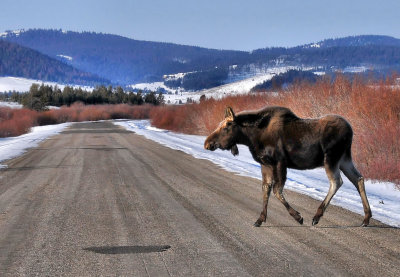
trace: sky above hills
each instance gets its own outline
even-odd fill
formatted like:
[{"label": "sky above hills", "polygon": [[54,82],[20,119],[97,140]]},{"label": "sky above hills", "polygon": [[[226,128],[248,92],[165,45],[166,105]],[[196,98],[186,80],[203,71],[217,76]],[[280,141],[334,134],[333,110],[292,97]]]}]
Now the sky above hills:
[{"label": "sky above hills", "polygon": [[371,0],[338,0],[334,1],[320,0],[307,0],[303,1],[285,0],[167,0],[71,0],[65,1],[43,0],[0,0],[0,32],[8,30],[36,28],[59,29],[78,31],[91,31],[116,34],[140,40],[160,41],[222,49],[249,50],[273,46],[294,46],[314,42],[328,38],[334,38],[352,35],[370,34],[387,35],[400,38],[400,0],[375,1]]}]

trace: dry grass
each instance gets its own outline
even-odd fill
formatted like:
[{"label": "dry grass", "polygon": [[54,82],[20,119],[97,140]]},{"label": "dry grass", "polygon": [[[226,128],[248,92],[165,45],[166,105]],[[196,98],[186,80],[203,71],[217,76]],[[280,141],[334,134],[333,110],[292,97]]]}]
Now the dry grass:
[{"label": "dry grass", "polygon": [[371,84],[364,80],[358,79],[351,81],[340,75],[335,80],[325,79],[314,84],[300,83],[293,85],[288,89],[275,94],[257,94],[229,97],[219,100],[210,99],[198,104],[179,106],[162,107],[151,111],[150,116],[153,124],[157,127],[192,134],[208,134],[214,130],[223,117],[223,113],[226,106],[232,106],[235,111],[257,109],[262,107],[275,105],[288,107],[301,117],[314,118],[329,114],[339,114],[349,120],[354,130],[353,156],[359,170],[369,179],[384,180],[400,183],[400,87],[392,87],[394,78]]}]

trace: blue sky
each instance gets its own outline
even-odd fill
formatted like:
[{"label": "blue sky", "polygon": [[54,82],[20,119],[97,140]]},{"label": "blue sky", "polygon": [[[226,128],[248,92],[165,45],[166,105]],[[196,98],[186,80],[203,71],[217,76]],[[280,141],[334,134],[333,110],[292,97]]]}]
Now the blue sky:
[{"label": "blue sky", "polygon": [[241,1],[231,0],[117,0],[70,0],[66,1],[50,0],[0,0],[0,32],[7,30],[37,28],[48,28],[78,31],[91,31],[116,34],[136,39],[179,43],[221,49],[249,50],[273,46],[294,46],[329,38],[363,34],[377,34],[388,35],[400,38],[400,0],[373,1],[369,0],[291,0],[245,0]]}]

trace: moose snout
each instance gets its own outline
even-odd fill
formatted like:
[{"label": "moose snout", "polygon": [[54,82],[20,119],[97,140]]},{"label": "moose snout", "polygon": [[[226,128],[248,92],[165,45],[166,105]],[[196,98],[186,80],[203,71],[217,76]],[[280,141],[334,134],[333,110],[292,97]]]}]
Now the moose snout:
[{"label": "moose snout", "polygon": [[215,142],[209,141],[206,140],[204,146],[205,149],[208,150],[212,151],[216,150],[217,146],[217,144]]}]

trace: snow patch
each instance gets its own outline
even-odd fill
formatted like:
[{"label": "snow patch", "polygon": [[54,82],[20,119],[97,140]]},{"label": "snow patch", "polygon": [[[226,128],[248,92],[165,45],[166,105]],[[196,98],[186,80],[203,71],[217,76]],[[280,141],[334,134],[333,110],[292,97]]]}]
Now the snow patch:
[{"label": "snow patch", "polygon": [[[64,84],[59,84],[55,82],[51,82],[38,80],[29,79],[20,77],[0,77],[0,92],[9,92],[13,91],[22,92],[28,92],[32,84],[36,83],[37,84],[41,85],[42,84],[51,86],[55,86],[57,85],[62,91],[66,85]],[[94,89],[93,87],[85,86],[72,85],[67,85],[70,86],[76,88],[82,88],[82,89],[87,91],[91,91]]]},{"label": "snow patch", "polygon": [[70,56],[59,54],[60,55],[56,55],[56,56],[66,60],[71,61],[74,59]]},{"label": "snow patch", "polygon": [[189,62],[189,60],[182,58],[173,58],[172,60],[175,62],[182,63],[180,64],[185,64]]},{"label": "snow patch", "polygon": [[0,101],[0,107],[5,107],[18,109],[23,107],[24,106],[16,102],[6,102]]},{"label": "snow patch", "polygon": [[[0,163],[4,161],[14,158],[26,152],[29,148],[36,147],[40,143],[49,137],[59,133],[65,128],[72,123],[63,123],[61,124],[52,125],[44,126],[39,126],[31,128],[31,132],[17,137],[0,138]],[[7,165],[0,164],[0,168],[5,168]]]},{"label": "snow patch", "polygon": [[[127,87],[134,89],[135,90],[141,90],[145,92],[151,91],[154,92],[173,93],[177,92],[178,90],[169,88],[170,87],[165,86],[163,82],[155,82],[151,83],[142,83],[134,84]],[[181,89],[179,90],[180,92],[181,90]]]},{"label": "snow patch", "polygon": [[17,37],[22,33],[26,31],[24,29],[20,29],[18,30],[8,31],[1,33],[0,32],[0,37],[6,38],[7,37],[11,35],[13,35]]},{"label": "snow patch", "polygon": [[[127,129],[170,148],[182,151],[200,159],[207,159],[229,171],[244,176],[261,179],[260,165],[254,161],[247,147],[239,145],[239,156],[233,157],[229,151],[224,151],[218,150],[213,152],[204,150],[203,147],[205,136],[188,135],[176,133],[152,127],[148,120],[134,120],[132,121],[116,121],[115,124],[125,127]],[[373,215],[373,218],[390,225],[400,227],[400,192],[393,183],[381,182],[373,182],[369,180],[365,183],[368,196]],[[286,188],[300,193],[308,195],[318,200],[323,200],[328,192],[329,186],[329,182],[323,169],[319,168],[312,170],[302,171],[289,169],[287,179]],[[364,215],[360,196],[352,184],[343,176],[344,183],[333,199],[331,203],[359,214]]]},{"label": "snow patch", "polygon": [[166,75],[163,75],[163,78],[165,81],[176,80],[183,78],[184,76],[190,73],[195,73],[193,72],[187,72],[183,73],[179,73]]},{"label": "snow patch", "polygon": [[345,73],[360,73],[364,72],[368,70],[368,68],[364,66],[350,66],[343,69],[344,74]]}]

